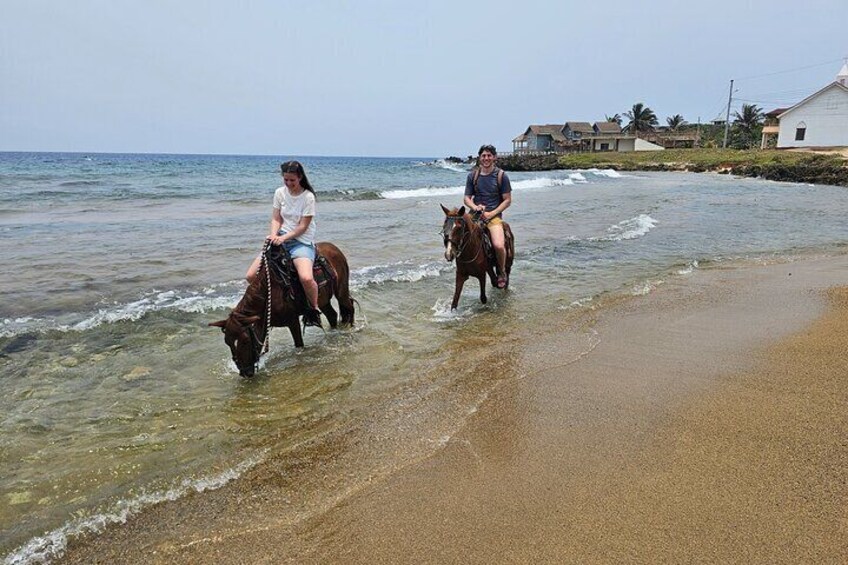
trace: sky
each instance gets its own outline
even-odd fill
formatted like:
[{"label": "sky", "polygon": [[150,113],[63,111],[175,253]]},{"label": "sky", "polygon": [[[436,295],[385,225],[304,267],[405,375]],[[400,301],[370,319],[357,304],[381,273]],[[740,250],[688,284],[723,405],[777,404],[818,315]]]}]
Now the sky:
[{"label": "sky", "polygon": [[731,79],[735,79],[734,111],[743,103],[755,103],[766,110],[789,106],[833,81],[848,53],[848,0],[620,1],[386,1],[356,0],[343,1],[87,0],[0,0],[0,151],[49,151],[435,157],[472,154],[484,142],[511,151],[511,140],[532,124],[598,121],[643,101],[665,124],[665,117],[680,113],[688,122],[709,121],[724,113]]}]

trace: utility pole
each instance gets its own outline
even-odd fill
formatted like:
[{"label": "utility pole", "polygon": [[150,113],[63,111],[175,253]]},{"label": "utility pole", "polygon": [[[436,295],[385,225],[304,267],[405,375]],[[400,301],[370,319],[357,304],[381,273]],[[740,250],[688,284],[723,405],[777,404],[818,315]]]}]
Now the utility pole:
[{"label": "utility pole", "polygon": [[697,125],[696,141],[695,142],[694,147],[699,147],[701,146],[700,139],[701,127],[701,123],[700,116],[698,116]]},{"label": "utility pole", "polygon": [[735,80],[731,79],[727,109],[723,143],[723,148],[727,147],[728,136],[729,130],[729,120],[730,110],[732,101],[733,87],[734,81]]}]

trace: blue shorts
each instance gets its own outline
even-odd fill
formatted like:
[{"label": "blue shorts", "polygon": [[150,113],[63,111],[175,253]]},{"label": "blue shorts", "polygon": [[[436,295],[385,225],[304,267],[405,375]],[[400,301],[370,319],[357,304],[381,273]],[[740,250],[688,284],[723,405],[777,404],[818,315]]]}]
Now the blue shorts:
[{"label": "blue shorts", "polygon": [[[284,246],[293,259],[301,258],[305,258],[314,262],[316,257],[316,249],[314,244],[307,244],[295,239],[288,239],[283,244]],[[278,235],[284,235],[286,232],[281,229],[278,231]]]}]

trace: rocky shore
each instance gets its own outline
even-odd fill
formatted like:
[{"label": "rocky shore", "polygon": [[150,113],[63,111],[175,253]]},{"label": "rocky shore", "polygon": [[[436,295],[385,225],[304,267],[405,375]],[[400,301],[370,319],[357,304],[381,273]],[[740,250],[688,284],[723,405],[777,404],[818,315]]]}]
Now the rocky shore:
[{"label": "rocky shore", "polygon": [[589,153],[565,155],[548,154],[540,155],[507,155],[499,158],[499,166],[508,171],[538,171],[560,169],[602,168],[623,171],[667,171],[712,172],[780,181],[848,186],[848,161],[840,155],[769,150],[763,151],[746,151],[703,149],[688,149],[633,153]]}]

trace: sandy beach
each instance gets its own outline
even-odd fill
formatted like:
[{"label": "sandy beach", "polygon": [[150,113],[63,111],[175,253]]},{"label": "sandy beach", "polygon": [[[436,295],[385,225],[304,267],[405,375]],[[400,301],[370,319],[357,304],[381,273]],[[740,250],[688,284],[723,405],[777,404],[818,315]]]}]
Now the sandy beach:
[{"label": "sandy beach", "polygon": [[[612,299],[579,313],[557,312],[528,324],[527,334],[505,339],[502,351],[480,353],[492,369],[508,375],[461,427],[436,446],[351,486],[345,473],[367,453],[390,453],[393,445],[414,440],[415,429],[378,426],[379,418],[350,425],[374,427],[366,446],[337,431],[298,452],[298,459],[276,456],[225,488],[153,507],[128,522],[71,544],[63,563],[276,563],[280,562],[421,563],[559,562],[564,563],[843,563],[848,561],[848,355],[848,255],[778,264],[701,270],[666,282],[646,295]],[[320,504],[297,497],[304,483],[331,495]]]}]

